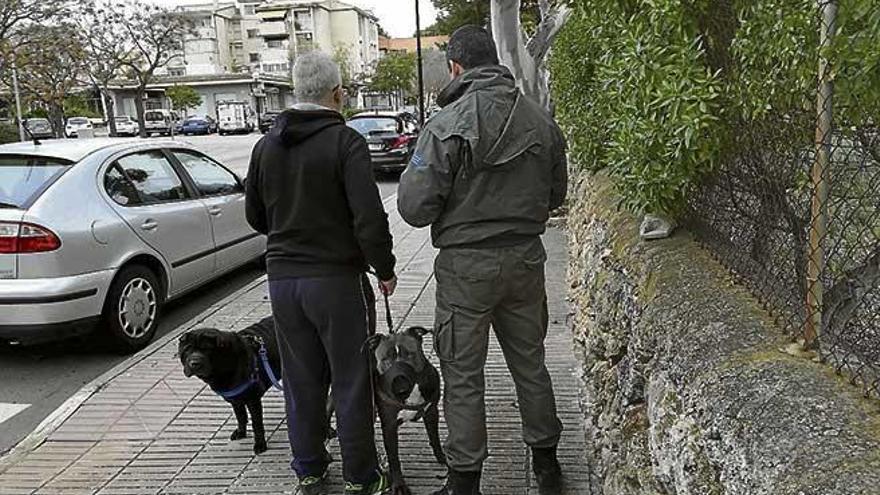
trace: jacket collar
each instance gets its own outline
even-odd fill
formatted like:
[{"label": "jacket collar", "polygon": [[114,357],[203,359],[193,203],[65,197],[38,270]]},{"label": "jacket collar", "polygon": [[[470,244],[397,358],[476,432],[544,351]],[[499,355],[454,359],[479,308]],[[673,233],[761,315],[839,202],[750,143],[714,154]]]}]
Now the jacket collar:
[{"label": "jacket collar", "polygon": [[508,68],[500,65],[477,67],[466,71],[453,80],[442,89],[437,98],[437,102],[442,108],[453,103],[469,92],[500,86],[509,89],[516,86],[514,77]]}]

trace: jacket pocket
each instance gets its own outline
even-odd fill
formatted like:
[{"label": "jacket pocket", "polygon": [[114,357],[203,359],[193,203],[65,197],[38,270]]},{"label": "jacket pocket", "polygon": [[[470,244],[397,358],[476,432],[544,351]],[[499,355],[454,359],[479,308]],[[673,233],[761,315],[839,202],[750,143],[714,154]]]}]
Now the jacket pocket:
[{"label": "jacket pocket", "polygon": [[454,318],[454,313],[450,311],[444,311],[438,310],[433,333],[433,345],[435,353],[440,361],[450,361],[454,359],[455,355]]}]

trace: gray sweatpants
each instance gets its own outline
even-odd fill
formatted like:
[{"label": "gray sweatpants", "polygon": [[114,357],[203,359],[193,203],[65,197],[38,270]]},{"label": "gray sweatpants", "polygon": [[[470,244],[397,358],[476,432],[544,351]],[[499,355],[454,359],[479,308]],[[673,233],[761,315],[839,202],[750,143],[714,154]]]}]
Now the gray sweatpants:
[{"label": "gray sweatpants", "polygon": [[435,260],[435,272],[437,281],[434,344],[444,380],[444,410],[448,432],[446,451],[449,466],[456,471],[479,471],[488,455],[487,446],[484,369],[487,357],[490,324],[494,330],[515,383],[525,443],[532,447],[552,447],[558,443],[562,428],[557,412],[551,380],[545,364],[544,340],[547,332],[548,319],[544,272],[546,253],[539,238],[525,244],[503,248],[467,249],[442,249]]}]

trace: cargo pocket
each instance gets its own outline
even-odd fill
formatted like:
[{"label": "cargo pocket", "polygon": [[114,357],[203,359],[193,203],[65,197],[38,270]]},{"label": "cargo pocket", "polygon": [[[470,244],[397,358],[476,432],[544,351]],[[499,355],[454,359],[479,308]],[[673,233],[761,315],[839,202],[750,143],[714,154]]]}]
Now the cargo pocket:
[{"label": "cargo pocket", "polygon": [[453,324],[454,318],[454,313],[450,311],[438,311],[433,333],[433,345],[435,353],[440,361],[450,361],[454,359],[455,355],[455,347],[454,328]]}]

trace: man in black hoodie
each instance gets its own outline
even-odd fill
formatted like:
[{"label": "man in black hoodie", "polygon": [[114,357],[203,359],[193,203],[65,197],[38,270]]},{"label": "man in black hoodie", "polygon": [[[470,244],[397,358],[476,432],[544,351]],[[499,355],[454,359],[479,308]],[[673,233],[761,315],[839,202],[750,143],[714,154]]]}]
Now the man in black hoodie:
[{"label": "man in black hoodie", "polygon": [[395,265],[387,217],[375,182],[366,141],[346,124],[340,112],[342,93],[339,69],[329,56],[316,52],[298,58],[294,71],[297,106],[279,115],[272,130],[253,149],[247,181],[247,219],[254,229],[268,236],[267,265],[270,293],[282,363],[289,437],[293,454],[292,467],[299,478],[302,494],[324,494],[329,456],[324,447],[325,398],[332,383],[347,495],[382,493],[389,484],[379,469],[374,439],[372,393],[369,362],[361,347],[369,333],[374,297],[369,283],[365,283],[365,272],[372,266],[381,281],[380,290],[390,295],[396,286]]}]

